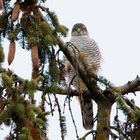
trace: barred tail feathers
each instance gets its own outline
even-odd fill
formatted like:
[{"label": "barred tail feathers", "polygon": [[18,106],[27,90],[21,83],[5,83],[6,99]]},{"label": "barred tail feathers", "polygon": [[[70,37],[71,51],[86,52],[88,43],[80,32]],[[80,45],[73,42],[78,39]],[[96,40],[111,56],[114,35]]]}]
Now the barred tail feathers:
[{"label": "barred tail feathers", "polygon": [[82,98],[84,97],[80,97],[81,112],[82,117],[83,127],[87,130],[92,129],[94,124],[93,119],[93,106],[92,99],[91,99],[87,97]]}]

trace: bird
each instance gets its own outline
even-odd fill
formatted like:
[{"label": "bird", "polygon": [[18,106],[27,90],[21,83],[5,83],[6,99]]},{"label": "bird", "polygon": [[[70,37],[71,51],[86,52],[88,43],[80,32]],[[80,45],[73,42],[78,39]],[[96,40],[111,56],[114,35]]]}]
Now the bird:
[{"label": "bird", "polygon": [[[99,70],[101,66],[101,53],[99,48],[96,42],[91,38],[90,37],[89,33],[86,27],[83,23],[76,23],[72,28],[70,41],[67,44],[69,50],[73,55],[77,61],[85,70],[86,71],[95,72],[93,73],[98,74]],[[84,92],[82,91],[88,91],[88,90],[85,84],[81,78],[80,77],[77,70],[73,67],[66,57],[64,55],[64,63],[66,76],[71,87],[78,91],[79,95],[79,99],[81,111],[83,127],[87,130],[89,130],[93,128],[94,124],[93,118],[94,120],[93,111],[93,106],[92,99],[88,98],[90,97],[83,96]],[[85,65],[83,67],[83,61]]]}]

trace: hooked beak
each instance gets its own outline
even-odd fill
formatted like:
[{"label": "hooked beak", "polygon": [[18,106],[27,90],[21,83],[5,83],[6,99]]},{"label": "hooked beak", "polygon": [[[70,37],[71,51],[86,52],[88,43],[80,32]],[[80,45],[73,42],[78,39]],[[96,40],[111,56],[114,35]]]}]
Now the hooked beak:
[{"label": "hooked beak", "polygon": [[77,30],[78,35],[81,35],[81,31],[79,27]]},{"label": "hooked beak", "polygon": [[80,33],[80,28],[79,29],[78,27],[77,32]]}]

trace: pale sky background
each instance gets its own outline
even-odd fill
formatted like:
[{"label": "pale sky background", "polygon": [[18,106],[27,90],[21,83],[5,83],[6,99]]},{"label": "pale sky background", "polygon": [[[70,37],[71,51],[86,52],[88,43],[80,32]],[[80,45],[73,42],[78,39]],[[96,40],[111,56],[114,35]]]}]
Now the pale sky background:
[{"label": "pale sky background", "polygon": [[[60,22],[69,28],[69,36],[64,41],[68,41],[70,37],[70,32],[73,25],[78,22],[84,23],[88,29],[90,35],[98,44],[102,53],[103,58],[102,69],[99,74],[102,75],[112,82],[116,86],[118,86],[127,83],[129,80],[133,80],[137,75],[140,75],[140,62],[139,64],[140,58],[140,1],[138,0],[77,0],[47,0],[46,6],[57,13]],[[14,63],[10,67],[5,62],[5,67],[12,69],[19,75],[23,76],[25,78],[30,78],[31,69],[30,52],[18,48],[17,51]],[[50,126],[49,129],[49,140],[61,140],[59,130],[59,126],[58,119],[56,114],[54,118],[49,121]],[[76,116],[76,123],[78,127],[79,132],[79,136],[83,136],[85,132],[81,124],[81,115],[79,109],[79,104],[75,99],[72,103],[75,118]],[[76,140],[75,132],[68,110],[67,113],[67,128],[68,132],[65,140]],[[0,140],[3,139],[5,130],[0,135]],[[139,101],[140,96],[137,96],[136,103],[140,105]],[[130,98],[135,98],[135,96],[131,94]],[[6,54],[7,54],[6,46],[4,46]],[[91,140],[90,136],[87,140]]]}]

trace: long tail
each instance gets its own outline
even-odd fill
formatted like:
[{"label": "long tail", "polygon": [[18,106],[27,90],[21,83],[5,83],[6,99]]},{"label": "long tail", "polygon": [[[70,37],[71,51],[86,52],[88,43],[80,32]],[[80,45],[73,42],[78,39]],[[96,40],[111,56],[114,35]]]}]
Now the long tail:
[{"label": "long tail", "polygon": [[84,96],[84,98],[82,97],[80,97],[81,113],[82,115],[83,127],[87,130],[92,129],[94,124],[93,119],[93,104],[91,99]]}]

